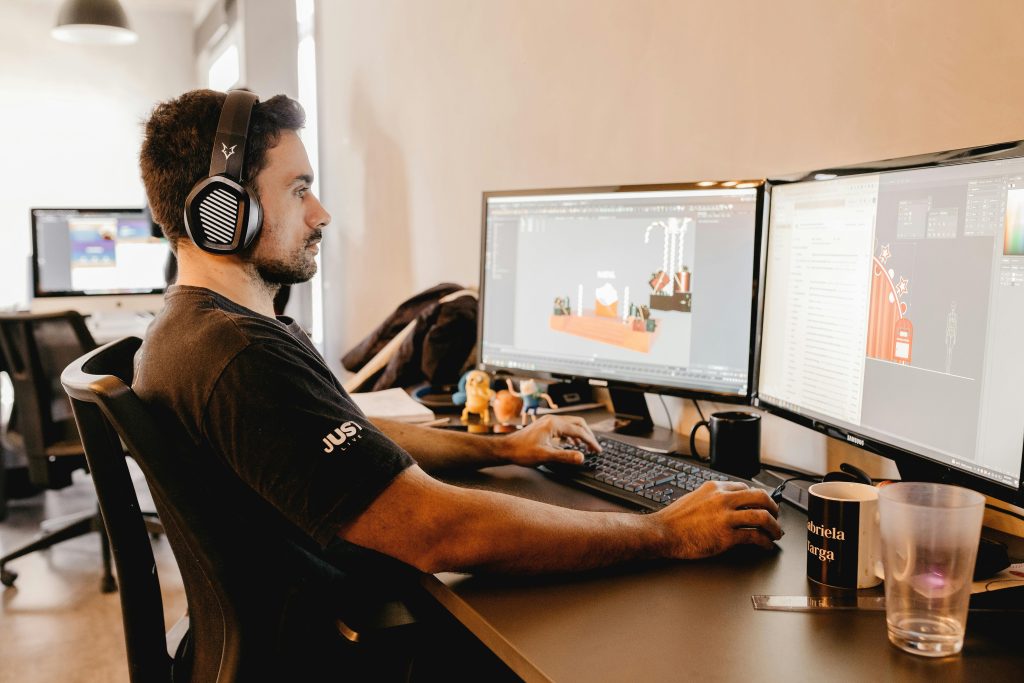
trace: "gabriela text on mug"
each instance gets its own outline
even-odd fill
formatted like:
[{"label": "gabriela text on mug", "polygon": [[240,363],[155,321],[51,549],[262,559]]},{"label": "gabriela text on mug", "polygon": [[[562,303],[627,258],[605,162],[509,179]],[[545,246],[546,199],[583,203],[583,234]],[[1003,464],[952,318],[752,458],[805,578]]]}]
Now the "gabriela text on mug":
[{"label": "gabriela text on mug", "polygon": [[[807,528],[810,533],[826,539],[833,539],[839,541],[845,541],[845,531],[831,527],[825,527],[817,524],[809,520],[807,523]],[[815,556],[821,561],[831,561],[835,559],[834,551],[823,548],[814,545],[809,538],[807,544],[807,548],[808,552]]]}]

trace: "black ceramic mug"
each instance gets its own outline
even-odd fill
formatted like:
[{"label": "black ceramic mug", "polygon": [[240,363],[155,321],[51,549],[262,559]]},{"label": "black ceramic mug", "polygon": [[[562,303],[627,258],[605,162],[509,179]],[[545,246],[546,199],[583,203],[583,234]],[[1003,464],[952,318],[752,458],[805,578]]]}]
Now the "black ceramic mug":
[{"label": "black ceramic mug", "polygon": [[710,435],[710,464],[713,469],[739,477],[749,479],[760,471],[760,415],[746,412],[732,411],[713,413],[707,421],[702,420],[693,427],[690,436],[690,447],[691,455],[698,457],[695,440],[698,429],[703,426],[708,427]]},{"label": "black ceramic mug", "polygon": [[807,551],[807,574],[810,579],[829,586],[852,589],[873,587],[883,580],[878,512],[878,488],[863,483],[840,481],[828,481],[811,485],[808,491]]}]

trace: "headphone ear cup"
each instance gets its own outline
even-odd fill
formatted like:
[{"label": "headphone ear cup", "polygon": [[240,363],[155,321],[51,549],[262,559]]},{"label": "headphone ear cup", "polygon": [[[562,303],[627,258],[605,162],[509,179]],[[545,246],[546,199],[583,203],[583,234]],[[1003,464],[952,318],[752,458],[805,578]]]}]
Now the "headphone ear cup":
[{"label": "headphone ear cup", "polygon": [[222,176],[215,176],[203,180],[196,184],[186,200],[185,209],[185,224],[189,237],[201,250],[217,254],[234,254],[245,248],[254,238],[262,223],[262,209],[254,195],[246,188],[230,179]]},{"label": "headphone ear cup", "polygon": [[257,195],[248,188],[245,188],[246,193],[247,211],[247,221],[244,227],[244,233],[240,242],[240,249],[244,249],[249,247],[262,229],[263,221],[263,213],[262,206]]}]

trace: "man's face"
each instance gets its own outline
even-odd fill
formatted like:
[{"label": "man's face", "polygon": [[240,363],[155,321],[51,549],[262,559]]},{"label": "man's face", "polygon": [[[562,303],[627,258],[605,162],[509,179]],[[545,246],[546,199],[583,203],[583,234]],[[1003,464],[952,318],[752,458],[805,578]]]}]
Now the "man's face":
[{"label": "man's face", "polygon": [[249,258],[259,276],[267,283],[279,285],[308,281],[316,273],[315,257],[322,234],[322,228],[330,222],[330,216],[310,189],[313,173],[304,147],[296,132],[286,130],[281,132],[278,143],[267,151],[267,164],[257,177],[256,182],[263,211],[263,227],[252,248]]}]

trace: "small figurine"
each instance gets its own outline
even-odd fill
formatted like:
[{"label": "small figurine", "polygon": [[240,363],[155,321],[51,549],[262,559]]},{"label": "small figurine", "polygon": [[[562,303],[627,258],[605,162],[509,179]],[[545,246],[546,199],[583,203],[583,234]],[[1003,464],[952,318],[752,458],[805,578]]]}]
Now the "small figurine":
[{"label": "small figurine", "polygon": [[489,403],[496,393],[490,388],[490,377],[487,373],[480,370],[470,370],[459,381],[459,391],[451,397],[456,405],[466,404],[461,416],[462,423],[469,423],[469,414],[473,413],[479,416],[481,424],[490,425]]},{"label": "small figurine", "polygon": [[523,401],[520,397],[516,396],[507,390],[499,390],[493,402],[493,407],[496,421],[500,424],[507,424],[512,422],[516,416],[520,415],[523,405]]},{"label": "small figurine", "polygon": [[522,398],[523,406],[521,414],[521,424],[525,425],[527,415],[531,416],[531,422],[535,421],[537,411],[540,406],[540,400],[544,399],[552,410],[558,407],[548,394],[540,391],[535,379],[525,379],[520,382],[520,391],[516,392],[510,380],[506,379],[509,392],[514,396]]}]

